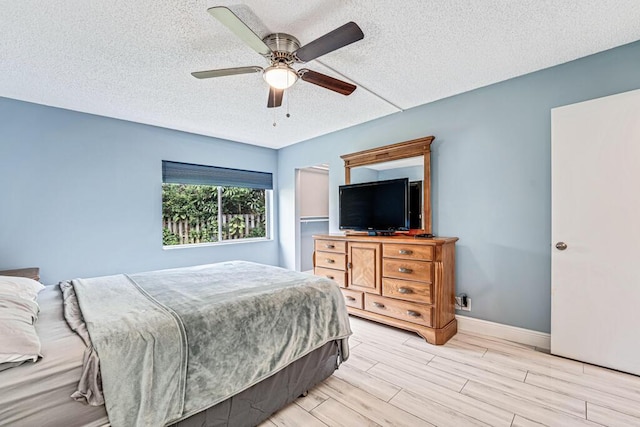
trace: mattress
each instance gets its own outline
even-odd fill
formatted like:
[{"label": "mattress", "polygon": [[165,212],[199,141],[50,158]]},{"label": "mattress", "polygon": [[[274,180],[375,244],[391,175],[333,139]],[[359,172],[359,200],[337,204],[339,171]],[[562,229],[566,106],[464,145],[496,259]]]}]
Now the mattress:
[{"label": "mattress", "polygon": [[58,286],[47,286],[37,297],[41,309],[36,328],[41,342],[43,358],[36,363],[28,363],[0,372],[0,425],[22,426],[26,427],[60,425],[51,420],[61,420],[66,427],[108,425],[108,419],[104,406],[95,407],[82,404],[71,399],[70,395],[76,390],[82,369],[85,346],[81,338],[69,328],[64,318],[62,295]]}]

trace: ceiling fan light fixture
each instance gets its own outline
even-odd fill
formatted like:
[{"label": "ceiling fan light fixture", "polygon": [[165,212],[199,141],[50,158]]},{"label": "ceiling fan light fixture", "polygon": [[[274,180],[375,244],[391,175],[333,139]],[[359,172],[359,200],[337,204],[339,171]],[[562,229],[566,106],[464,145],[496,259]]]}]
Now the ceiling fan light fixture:
[{"label": "ceiling fan light fixture", "polygon": [[298,80],[298,75],[296,71],[287,65],[282,63],[278,63],[266,68],[263,73],[264,80],[272,87],[276,89],[286,89],[292,86]]}]

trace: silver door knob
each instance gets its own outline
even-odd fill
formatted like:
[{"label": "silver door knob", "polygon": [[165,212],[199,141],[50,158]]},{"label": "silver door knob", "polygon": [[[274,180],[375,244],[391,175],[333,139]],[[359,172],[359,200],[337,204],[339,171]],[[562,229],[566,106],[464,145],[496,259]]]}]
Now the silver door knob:
[{"label": "silver door knob", "polygon": [[567,249],[567,244],[564,242],[559,242],[555,245],[558,250],[563,250]]}]

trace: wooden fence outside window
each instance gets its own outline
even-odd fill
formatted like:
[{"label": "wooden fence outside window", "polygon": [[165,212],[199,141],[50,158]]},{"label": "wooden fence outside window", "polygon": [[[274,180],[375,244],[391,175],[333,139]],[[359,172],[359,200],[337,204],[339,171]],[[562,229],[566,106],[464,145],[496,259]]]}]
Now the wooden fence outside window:
[{"label": "wooden fence outside window", "polygon": [[204,223],[192,223],[188,220],[182,220],[174,221],[168,218],[163,218],[163,228],[168,230],[176,236],[179,242],[175,244],[191,244],[211,242],[215,242],[221,240],[229,240],[259,237],[266,237],[265,232],[266,228],[265,223],[265,216],[257,214],[228,214],[221,216],[222,224],[222,239],[217,238],[218,230],[217,225],[213,225]]}]

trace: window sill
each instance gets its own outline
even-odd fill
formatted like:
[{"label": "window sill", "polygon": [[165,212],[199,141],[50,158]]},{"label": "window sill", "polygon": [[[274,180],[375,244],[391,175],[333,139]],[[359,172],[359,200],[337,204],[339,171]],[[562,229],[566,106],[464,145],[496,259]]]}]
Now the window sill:
[{"label": "window sill", "polygon": [[273,238],[244,238],[246,239],[223,240],[224,241],[214,242],[200,243],[162,246],[162,250],[186,249],[193,248],[206,247],[219,246],[241,244],[249,243],[268,242],[273,242]]}]

